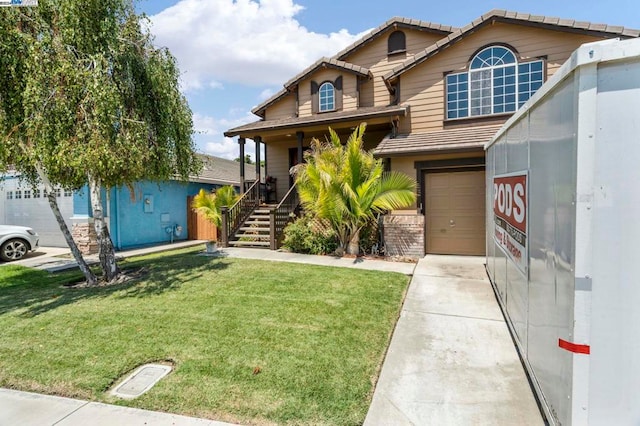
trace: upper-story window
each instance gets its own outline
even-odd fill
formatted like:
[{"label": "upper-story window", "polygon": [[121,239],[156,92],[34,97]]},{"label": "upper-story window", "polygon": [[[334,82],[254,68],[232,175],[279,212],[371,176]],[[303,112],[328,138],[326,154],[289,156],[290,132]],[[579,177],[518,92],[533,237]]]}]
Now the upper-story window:
[{"label": "upper-story window", "polygon": [[405,52],[406,50],[406,39],[405,34],[401,31],[395,31],[391,33],[388,39],[388,55]]},{"label": "upper-story window", "polygon": [[320,86],[319,91],[319,112],[333,111],[335,108],[335,90],[334,85],[330,82],[325,82]]},{"label": "upper-story window", "polygon": [[453,119],[514,112],[528,100],[542,84],[544,79],[544,60],[536,60],[519,64],[515,55],[511,50],[503,46],[491,46],[481,50],[471,59],[468,72],[446,75],[447,107],[447,119]]}]

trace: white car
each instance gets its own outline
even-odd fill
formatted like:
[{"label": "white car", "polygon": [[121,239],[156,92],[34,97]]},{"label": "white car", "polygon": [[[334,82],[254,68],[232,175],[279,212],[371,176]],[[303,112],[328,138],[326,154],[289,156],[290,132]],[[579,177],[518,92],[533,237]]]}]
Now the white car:
[{"label": "white car", "polygon": [[24,257],[27,252],[34,251],[38,248],[39,238],[38,234],[32,229],[27,227],[10,225],[0,225],[0,258],[4,261],[11,261],[18,260]]}]

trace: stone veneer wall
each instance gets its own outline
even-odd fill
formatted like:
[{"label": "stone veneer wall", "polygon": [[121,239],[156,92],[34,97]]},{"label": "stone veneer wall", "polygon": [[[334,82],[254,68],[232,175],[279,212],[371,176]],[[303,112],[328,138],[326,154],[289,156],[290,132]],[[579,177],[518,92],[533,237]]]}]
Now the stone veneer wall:
[{"label": "stone veneer wall", "polygon": [[420,258],[425,255],[424,248],[424,216],[417,214],[410,215],[391,214],[384,216],[384,239],[387,256],[395,256],[415,258]]},{"label": "stone veneer wall", "polygon": [[74,223],[72,229],[72,236],[82,254],[87,255],[98,253],[97,235],[93,223]]}]

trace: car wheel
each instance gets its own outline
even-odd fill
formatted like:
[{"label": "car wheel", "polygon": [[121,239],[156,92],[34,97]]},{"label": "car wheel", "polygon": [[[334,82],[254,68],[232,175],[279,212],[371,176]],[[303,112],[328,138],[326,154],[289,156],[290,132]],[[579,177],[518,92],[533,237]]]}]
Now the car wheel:
[{"label": "car wheel", "polygon": [[2,244],[0,248],[0,258],[5,261],[13,261],[21,259],[27,253],[28,249],[28,245],[24,240],[18,239],[11,239]]}]

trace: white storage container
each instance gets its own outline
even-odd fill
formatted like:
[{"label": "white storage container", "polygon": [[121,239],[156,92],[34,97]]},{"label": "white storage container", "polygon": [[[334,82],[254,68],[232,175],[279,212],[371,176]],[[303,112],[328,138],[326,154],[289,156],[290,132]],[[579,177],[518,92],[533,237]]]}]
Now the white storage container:
[{"label": "white storage container", "polygon": [[640,39],[623,41],[613,40],[583,45],[533,97],[505,125],[487,146],[487,270],[550,424],[575,425],[640,425],[640,246],[640,167]]}]

